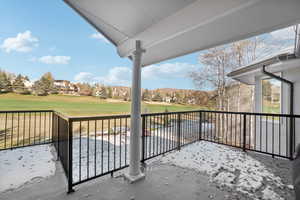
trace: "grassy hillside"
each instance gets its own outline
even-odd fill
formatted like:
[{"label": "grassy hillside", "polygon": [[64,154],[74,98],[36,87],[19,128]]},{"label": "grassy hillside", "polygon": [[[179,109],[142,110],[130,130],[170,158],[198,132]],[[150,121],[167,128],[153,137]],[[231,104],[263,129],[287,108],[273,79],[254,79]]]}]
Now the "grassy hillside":
[{"label": "grassy hillside", "polygon": [[[14,94],[11,93],[7,94],[0,94],[0,110],[25,110],[48,109],[53,109],[64,113],[68,115],[77,116],[103,115],[114,114],[124,114],[130,112],[130,102],[112,102],[109,100],[100,100],[99,98],[88,96],[77,96],[55,95],[44,96],[22,95]],[[202,109],[198,106],[184,105],[166,105],[152,104],[142,103],[142,113],[146,110],[150,112],[164,112],[166,108],[169,111],[176,111],[191,110]]]}]

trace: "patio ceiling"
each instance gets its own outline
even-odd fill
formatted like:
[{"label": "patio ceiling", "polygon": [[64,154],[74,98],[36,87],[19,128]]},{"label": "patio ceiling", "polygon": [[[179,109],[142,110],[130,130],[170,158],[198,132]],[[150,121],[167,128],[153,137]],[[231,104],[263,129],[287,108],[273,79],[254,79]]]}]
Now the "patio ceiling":
[{"label": "patio ceiling", "polygon": [[129,57],[135,49],[135,40],[141,40],[143,48],[147,51],[143,54],[142,65],[144,66],[148,65],[190,53],[235,41],[288,26],[293,24],[300,23],[300,0],[188,0],[95,0],[63,0],[91,24],[117,47],[118,54],[122,57]]}]

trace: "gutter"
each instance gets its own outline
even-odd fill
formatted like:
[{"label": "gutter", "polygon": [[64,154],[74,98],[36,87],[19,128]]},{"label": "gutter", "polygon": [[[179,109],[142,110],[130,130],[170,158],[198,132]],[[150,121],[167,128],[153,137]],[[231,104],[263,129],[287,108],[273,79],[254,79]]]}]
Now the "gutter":
[{"label": "gutter", "polygon": [[295,48],[294,53],[295,51],[295,55],[298,59],[300,56],[300,27],[299,23],[296,27],[295,43]]},{"label": "gutter", "polygon": [[[294,115],[294,83],[288,80],[274,74],[270,72],[266,71],[266,65],[263,65],[263,71],[262,69],[263,74],[264,74],[282,82],[283,82],[289,85],[290,91],[290,114],[291,116]],[[292,117],[290,117],[290,139],[291,143],[290,148],[290,159],[293,159],[294,145],[295,142],[294,141],[295,136],[294,135],[294,118]]]},{"label": "gutter", "polygon": [[287,61],[288,60],[297,58],[293,52],[293,54],[285,53],[284,53],[261,61],[256,63],[254,63],[246,67],[243,67],[231,72],[226,75],[229,77],[234,77],[244,73],[250,72],[254,70],[258,69],[262,66],[260,65],[271,65],[275,63]]}]

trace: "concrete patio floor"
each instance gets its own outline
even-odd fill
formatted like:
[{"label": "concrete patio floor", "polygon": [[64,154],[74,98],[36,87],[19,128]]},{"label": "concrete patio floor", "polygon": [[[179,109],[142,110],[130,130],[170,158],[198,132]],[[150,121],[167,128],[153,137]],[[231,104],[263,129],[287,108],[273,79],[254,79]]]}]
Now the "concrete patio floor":
[{"label": "concrete patio floor", "polygon": [[[175,200],[187,199],[216,200],[261,199],[259,198],[249,198],[249,196],[244,195],[234,189],[221,186],[215,182],[205,173],[196,170],[188,166],[184,167],[167,161],[179,151],[169,153],[165,156],[161,156],[152,160],[147,163],[146,179],[133,184],[126,182],[122,176],[123,172],[121,171],[114,174],[114,179],[109,176],[99,178],[75,187],[75,192],[70,194],[66,194],[66,181],[60,163],[56,161],[56,171],[54,175],[47,178],[36,178],[16,189],[6,191],[0,194],[0,200],[62,200],[77,199],[92,200],[96,199],[103,200],[134,200]],[[290,169],[290,161],[279,159],[272,159],[272,157],[254,153],[248,153],[246,154],[265,165],[275,176],[280,178],[286,185],[291,184]],[[283,187],[279,194],[283,197],[282,199],[293,200],[294,198],[292,189],[288,190]],[[190,149],[187,145],[181,152]]]},{"label": "concrete patio floor", "polygon": [[226,195],[230,200],[230,193],[218,189],[209,185],[209,181],[207,177],[196,172],[195,171],[173,166],[162,164],[154,164],[149,167],[146,179],[131,185],[125,181],[120,172],[116,174],[116,178],[103,177],[82,185],[75,189],[77,191],[71,194],[66,194],[66,181],[61,168],[58,164],[57,170],[55,175],[42,180],[36,180],[32,183],[26,184],[20,188],[2,193],[0,197],[1,200],[11,200],[15,199],[22,200],[30,200],[34,199],[45,200],[55,200],[82,199],[91,200],[95,199],[104,200],[121,200],[125,199],[158,200],[166,199],[164,200],[199,199],[207,200],[210,199],[226,199]]}]

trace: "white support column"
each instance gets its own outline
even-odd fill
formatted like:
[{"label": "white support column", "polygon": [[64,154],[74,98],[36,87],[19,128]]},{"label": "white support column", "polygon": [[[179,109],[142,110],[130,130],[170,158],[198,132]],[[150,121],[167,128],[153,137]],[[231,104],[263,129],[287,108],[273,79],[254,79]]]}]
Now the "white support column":
[{"label": "white support column", "polygon": [[128,174],[125,174],[125,176],[131,183],[140,180],[146,176],[141,172],[140,168],[141,156],[141,136],[142,132],[141,127],[141,56],[144,51],[141,47],[141,42],[136,40],[136,49],[133,55],[133,62],[132,79],[131,102],[131,120],[130,143],[130,156],[129,169]]}]

